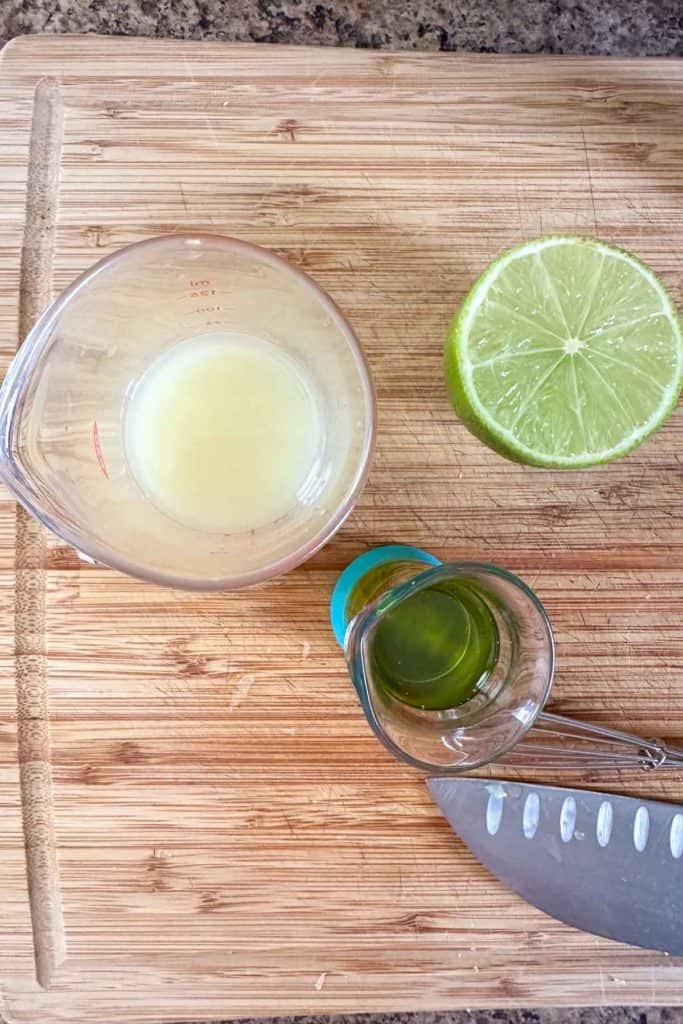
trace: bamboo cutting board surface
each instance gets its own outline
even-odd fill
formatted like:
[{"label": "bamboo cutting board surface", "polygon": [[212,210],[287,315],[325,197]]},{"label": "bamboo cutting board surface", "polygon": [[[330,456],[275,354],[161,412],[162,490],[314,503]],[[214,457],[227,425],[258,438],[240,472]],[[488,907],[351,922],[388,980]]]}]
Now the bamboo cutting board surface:
[{"label": "bamboo cutting board surface", "polygon": [[[308,564],[258,590],[210,596],[165,591],[80,562],[72,550],[37,530],[4,493],[0,505],[0,598],[3,612],[0,735],[0,1013],[7,1021],[118,1022],[207,1019],[235,1015],[516,1005],[681,1002],[683,963],[579,933],[545,917],[496,883],[455,838],[430,802],[420,775],[394,762],[369,733],[328,626],[327,605],[335,576],[360,550],[388,540],[422,545],[444,559],[490,559],[520,573],[536,588],[555,622],[558,646],[555,710],[680,741],[683,736],[683,489],[683,410],[644,448],[613,466],[560,475],[509,464],[473,440],[450,410],[442,385],[441,346],[448,318],[474,277],[502,248],[545,231],[596,232],[647,259],[680,299],[683,222],[683,66],[678,62],[371,53],[88,37],[32,37],[13,42],[1,56],[1,354],[5,364],[37,314],[74,276],[119,246],[161,233],[192,229],[232,234],[272,248],[312,275],[344,309],[359,334],[376,380],[379,404],[378,450],[368,487],[341,533]],[[682,777],[636,774],[567,780],[660,797],[683,798]]]}]

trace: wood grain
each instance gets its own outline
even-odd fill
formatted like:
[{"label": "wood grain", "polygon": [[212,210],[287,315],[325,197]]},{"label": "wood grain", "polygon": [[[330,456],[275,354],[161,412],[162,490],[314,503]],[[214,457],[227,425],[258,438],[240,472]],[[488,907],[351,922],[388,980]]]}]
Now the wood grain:
[{"label": "wood grain", "polygon": [[[370,360],[379,396],[378,456],[359,506],[337,537],[309,563],[264,587],[239,594],[206,596],[164,591],[82,563],[51,535],[30,566],[15,562],[15,506],[0,494],[0,606],[9,629],[0,638],[0,660],[7,680],[20,668],[10,627],[28,583],[44,602],[44,627],[34,649],[45,664],[55,819],[67,954],[44,991],[36,979],[28,890],[35,894],[37,872],[23,850],[15,693],[0,687],[0,892],[4,909],[0,947],[0,1014],[12,1021],[119,1022],[204,1019],[238,1015],[519,1005],[682,1002],[683,962],[581,934],[543,916],[500,886],[465,850],[432,806],[419,775],[395,763],[371,737],[328,626],[327,605],[336,574],[359,550],[387,540],[420,544],[444,559],[490,559],[522,574],[547,604],[558,634],[555,710],[680,741],[683,736],[683,531],[679,514],[683,472],[683,415],[680,408],[654,440],[625,460],[598,470],[559,474],[508,464],[465,432],[448,406],[441,375],[441,339],[455,306],[480,269],[504,247],[546,230],[591,232],[637,251],[682,299],[680,239],[683,235],[683,69],[679,62],[368,53],[87,37],[30,37],[9,45],[1,64],[0,354],[6,363],[19,338],[20,254],[31,225],[24,218],[35,85],[46,76],[57,81],[64,117],[52,271],[40,276],[44,297],[116,247],[154,234],[193,229],[233,234],[270,247],[310,273],[348,313]],[[568,776],[571,782],[680,800],[680,776]]]}]

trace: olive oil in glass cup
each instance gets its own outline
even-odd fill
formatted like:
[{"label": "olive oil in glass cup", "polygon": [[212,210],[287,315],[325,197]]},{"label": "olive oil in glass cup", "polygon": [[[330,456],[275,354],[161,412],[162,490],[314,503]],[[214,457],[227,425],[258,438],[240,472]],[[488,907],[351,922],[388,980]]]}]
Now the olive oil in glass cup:
[{"label": "olive oil in glass cup", "polygon": [[382,742],[398,757],[418,767],[467,771],[497,758],[515,745],[533,723],[546,698],[552,681],[554,654],[552,632],[545,611],[533,592],[518,578],[495,566],[473,563],[442,564],[425,552],[401,545],[392,545],[364,553],[344,571],[335,588],[331,609],[333,628],[345,651],[349,671],[368,721]]}]

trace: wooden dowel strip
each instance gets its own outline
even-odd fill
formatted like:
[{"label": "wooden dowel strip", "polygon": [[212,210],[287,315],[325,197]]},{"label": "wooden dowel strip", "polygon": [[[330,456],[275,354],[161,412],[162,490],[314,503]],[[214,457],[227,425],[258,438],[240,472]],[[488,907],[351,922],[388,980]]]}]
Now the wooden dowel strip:
[{"label": "wooden dowel strip", "polygon": [[[45,631],[45,534],[42,525],[18,505],[16,518],[15,647],[15,671],[18,725],[18,749],[27,874],[37,979],[42,987],[48,987],[58,965],[65,959],[66,948],[55,833],[50,754]],[[59,84],[52,79],[41,80],[35,90],[29,161],[24,239],[22,250],[19,319],[20,339],[24,339],[51,298],[51,284],[56,226],[61,152],[63,132],[63,112]]]}]

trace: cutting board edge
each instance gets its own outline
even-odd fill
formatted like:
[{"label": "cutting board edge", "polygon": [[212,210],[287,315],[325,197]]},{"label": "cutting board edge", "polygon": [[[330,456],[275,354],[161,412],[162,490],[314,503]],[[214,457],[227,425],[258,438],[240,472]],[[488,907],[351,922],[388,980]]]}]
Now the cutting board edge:
[{"label": "cutting board edge", "polygon": [[[593,55],[540,53],[485,53],[464,50],[438,51],[403,49],[368,49],[352,47],[337,47],[309,44],[287,44],[267,42],[163,38],[135,35],[88,33],[54,33],[40,32],[17,35],[8,40],[0,52],[0,67],[38,58],[51,60],[67,47],[85,44],[100,46],[108,52],[121,50],[128,57],[132,47],[156,51],[163,57],[165,51],[210,49],[222,54],[231,51],[256,54],[270,52],[300,56],[304,54],[327,61],[367,63],[368,58],[383,61],[395,60],[428,65],[436,63],[471,65],[511,64],[517,66],[547,64],[571,67],[592,67],[612,64],[634,69],[659,68],[662,64],[679,65],[683,75],[683,59],[675,56],[652,57],[648,56],[626,57],[611,55]],[[71,58],[78,61],[78,54],[70,54]],[[34,77],[42,76],[39,69]],[[142,69],[143,75],[150,72]]]}]

